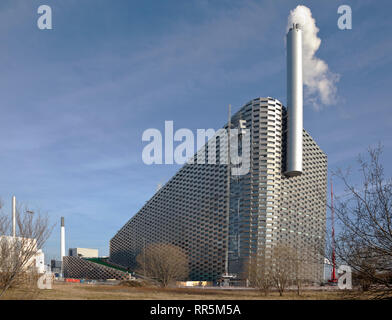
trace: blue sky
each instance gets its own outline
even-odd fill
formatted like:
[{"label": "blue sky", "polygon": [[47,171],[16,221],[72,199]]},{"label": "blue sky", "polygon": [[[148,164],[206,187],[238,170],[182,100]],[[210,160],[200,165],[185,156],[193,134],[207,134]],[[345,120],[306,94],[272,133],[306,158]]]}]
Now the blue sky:
[{"label": "blue sky", "polygon": [[[40,1],[2,0],[0,4],[0,111],[0,196],[9,210],[12,194],[17,195],[17,200],[48,213],[52,223],[57,223],[45,249],[48,258],[59,256],[59,223],[61,215],[65,217],[67,232],[67,247],[97,247],[102,255],[108,255],[109,240],[117,231],[154,193],[158,184],[166,182],[178,169],[178,165],[144,165],[141,158],[143,148],[142,133],[149,128],[164,129],[164,120],[173,120],[175,128],[219,128],[225,123],[228,103],[232,104],[234,111],[254,97],[270,96],[286,102],[284,38],[289,11],[302,2],[285,0],[247,1],[167,0],[163,1],[95,0]],[[382,142],[384,146],[384,162],[390,174],[392,130],[391,91],[392,75],[392,23],[389,15],[392,8],[390,1],[317,1],[303,1],[312,10],[322,42],[317,55],[327,62],[331,71],[340,75],[336,105],[326,106],[317,111],[305,104],[304,125],[328,156],[330,170],[350,165],[368,146]],[[42,4],[52,5],[54,30],[41,31],[37,27],[37,7]],[[340,4],[350,4],[353,16],[353,29],[344,31],[337,28],[337,9]]]}]

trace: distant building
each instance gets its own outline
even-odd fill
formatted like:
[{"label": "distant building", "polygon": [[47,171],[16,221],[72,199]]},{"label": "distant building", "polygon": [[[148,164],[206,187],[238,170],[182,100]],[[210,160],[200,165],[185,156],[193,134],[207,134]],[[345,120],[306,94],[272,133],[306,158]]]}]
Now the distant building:
[{"label": "distant building", "polygon": [[69,256],[74,257],[97,258],[98,258],[98,249],[84,248],[70,248],[69,251]]},{"label": "distant building", "polygon": [[62,262],[59,260],[51,260],[51,271],[56,274],[57,273],[61,273],[61,268]]},{"label": "distant building", "polygon": [[[24,269],[29,269],[37,271],[39,273],[45,273],[44,254],[41,249],[37,249],[36,239],[32,239],[28,238],[7,236],[0,236],[0,244],[1,242],[0,250],[8,250],[10,256],[14,254],[18,256],[24,252],[30,254],[36,252],[24,265]],[[9,263],[13,263],[11,258]]]}]

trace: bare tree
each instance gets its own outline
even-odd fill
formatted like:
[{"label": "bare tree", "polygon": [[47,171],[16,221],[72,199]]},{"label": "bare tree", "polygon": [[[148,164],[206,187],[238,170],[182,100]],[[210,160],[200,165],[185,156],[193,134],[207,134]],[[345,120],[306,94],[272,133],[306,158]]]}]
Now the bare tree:
[{"label": "bare tree", "polygon": [[380,159],[382,148],[379,144],[377,148],[368,150],[368,158],[359,157],[358,161],[360,169],[360,182],[355,185],[351,180],[349,171],[344,172],[340,169],[336,174],[345,185],[345,195],[335,198],[335,212],[340,223],[341,230],[336,239],[336,253],[340,260],[351,267],[355,276],[360,280],[362,288],[366,290],[371,289],[383,296],[392,294],[391,276],[392,272],[392,178],[386,178]]},{"label": "bare tree", "polygon": [[291,247],[281,244],[277,244],[272,248],[271,263],[271,276],[272,280],[281,297],[292,281],[293,277],[293,267],[292,263],[293,251]]},{"label": "bare tree", "polygon": [[287,251],[287,259],[289,263],[291,266],[291,283],[296,286],[297,290],[297,295],[300,295],[301,293],[302,286],[304,285],[306,272],[305,268],[306,266],[306,262],[311,262],[309,260],[305,261],[304,257],[299,252],[299,251],[293,248],[288,248]]},{"label": "bare tree", "polygon": [[10,227],[11,223],[9,217],[1,212],[0,217],[0,297],[2,297],[9,288],[20,286],[28,280],[33,278],[36,273],[35,264],[35,259],[40,250],[48,238],[52,229],[49,225],[48,218],[38,212],[33,213],[28,209],[21,211],[19,207],[16,213],[16,237],[8,235],[11,233]]},{"label": "bare tree", "polygon": [[144,248],[141,253],[137,256],[136,260],[139,266],[137,272],[141,274],[145,273],[146,276],[159,282],[164,288],[172,281],[185,279],[188,275],[188,258],[185,252],[179,247],[171,244],[161,243],[154,243],[156,244],[151,244]]},{"label": "bare tree", "polygon": [[273,246],[271,250],[265,251],[263,255],[252,257],[246,264],[247,275],[251,286],[257,288],[266,295],[267,295],[271,288],[275,287],[278,291],[281,297],[288,286],[295,285],[297,289],[297,294],[300,295],[303,285],[310,280],[306,278],[307,272],[306,266],[319,263],[312,250],[305,250],[303,246],[301,247],[301,251],[289,245],[282,243]]},{"label": "bare tree", "polygon": [[261,257],[255,256],[246,261],[245,269],[247,273],[247,277],[251,286],[258,289],[263,292],[266,297],[273,286],[273,281],[271,275],[270,260],[265,259],[265,255]]},{"label": "bare tree", "polygon": [[[370,290],[373,282],[372,278],[376,276],[376,272],[377,272],[376,268],[379,263],[377,256],[367,250],[370,248],[352,248],[350,255],[350,260],[355,260],[356,264],[360,266],[360,268],[358,268],[352,273],[353,278],[353,282],[355,285],[359,285],[362,291],[366,292]],[[366,270],[366,272],[363,271]]]}]

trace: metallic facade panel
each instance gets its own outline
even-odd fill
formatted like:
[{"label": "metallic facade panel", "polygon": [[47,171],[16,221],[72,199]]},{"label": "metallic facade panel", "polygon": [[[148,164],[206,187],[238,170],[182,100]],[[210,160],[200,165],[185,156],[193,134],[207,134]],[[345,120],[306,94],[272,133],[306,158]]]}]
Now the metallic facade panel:
[{"label": "metallic facade panel", "polygon": [[[136,256],[142,252],[144,246],[150,243],[169,243],[179,246],[189,255],[189,280],[202,281],[215,281],[224,273],[226,245],[228,239],[229,273],[237,273],[239,278],[246,279],[246,265],[252,257],[265,255],[277,244],[283,242],[301,251],[304,255],[303,259],[308,261],[308,278],[314,281],[322,280],[323,270],[323,257],[314,251],[311,261],[309,251],[315,248],[315,243],[324,243],[326,215],[327,157],[306,131],[300,131],[304,142],[302,175],[291,177],[284,174],[287,140],[287,110],[278,100],[270,98],[258,98],[250,101],[232,116],[231,123],[236,128],[242,122],[250,132],[250,148],[251,168],[248,174],[240,176],[231,175],[230,186],[230,198],[227,202],[227,165],[186,164],[124,225],[110,241],[110,261],[133,270],[137,267]],[[229,221],[226,220],[227,204],[229,204]]]},{"label": "metallic facade panel", "polygon": [[102,280],[113,279],[122,280],[126,280],[130,278],[127,272],[123,271],[110,267],[91,261],[77,257],[65,256],[63,261],[64,273],[65,278],[83,279]]}]

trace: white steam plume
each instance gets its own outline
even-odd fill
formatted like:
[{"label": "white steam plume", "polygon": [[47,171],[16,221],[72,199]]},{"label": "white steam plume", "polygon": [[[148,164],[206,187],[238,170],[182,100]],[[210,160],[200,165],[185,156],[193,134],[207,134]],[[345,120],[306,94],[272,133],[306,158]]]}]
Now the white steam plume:
[{"label": "white steam plume", "polygon": [[319,30],[316,25],[316,21],[312,16],[311,10],[307,7],[299,4],[295,9],[291,11],[289,16],[287,30],[295,23],[299,23],[301,25],[303,46],[303,79],[305,87],[305,99],[317,110],[321,108],[321,105],[330,105],[336,103],[336,84],[339,80],[339,75],[329,71],[328,66],[326,62],[316,57],[315,54],[319,48],[322,40],[317,35]]}]

